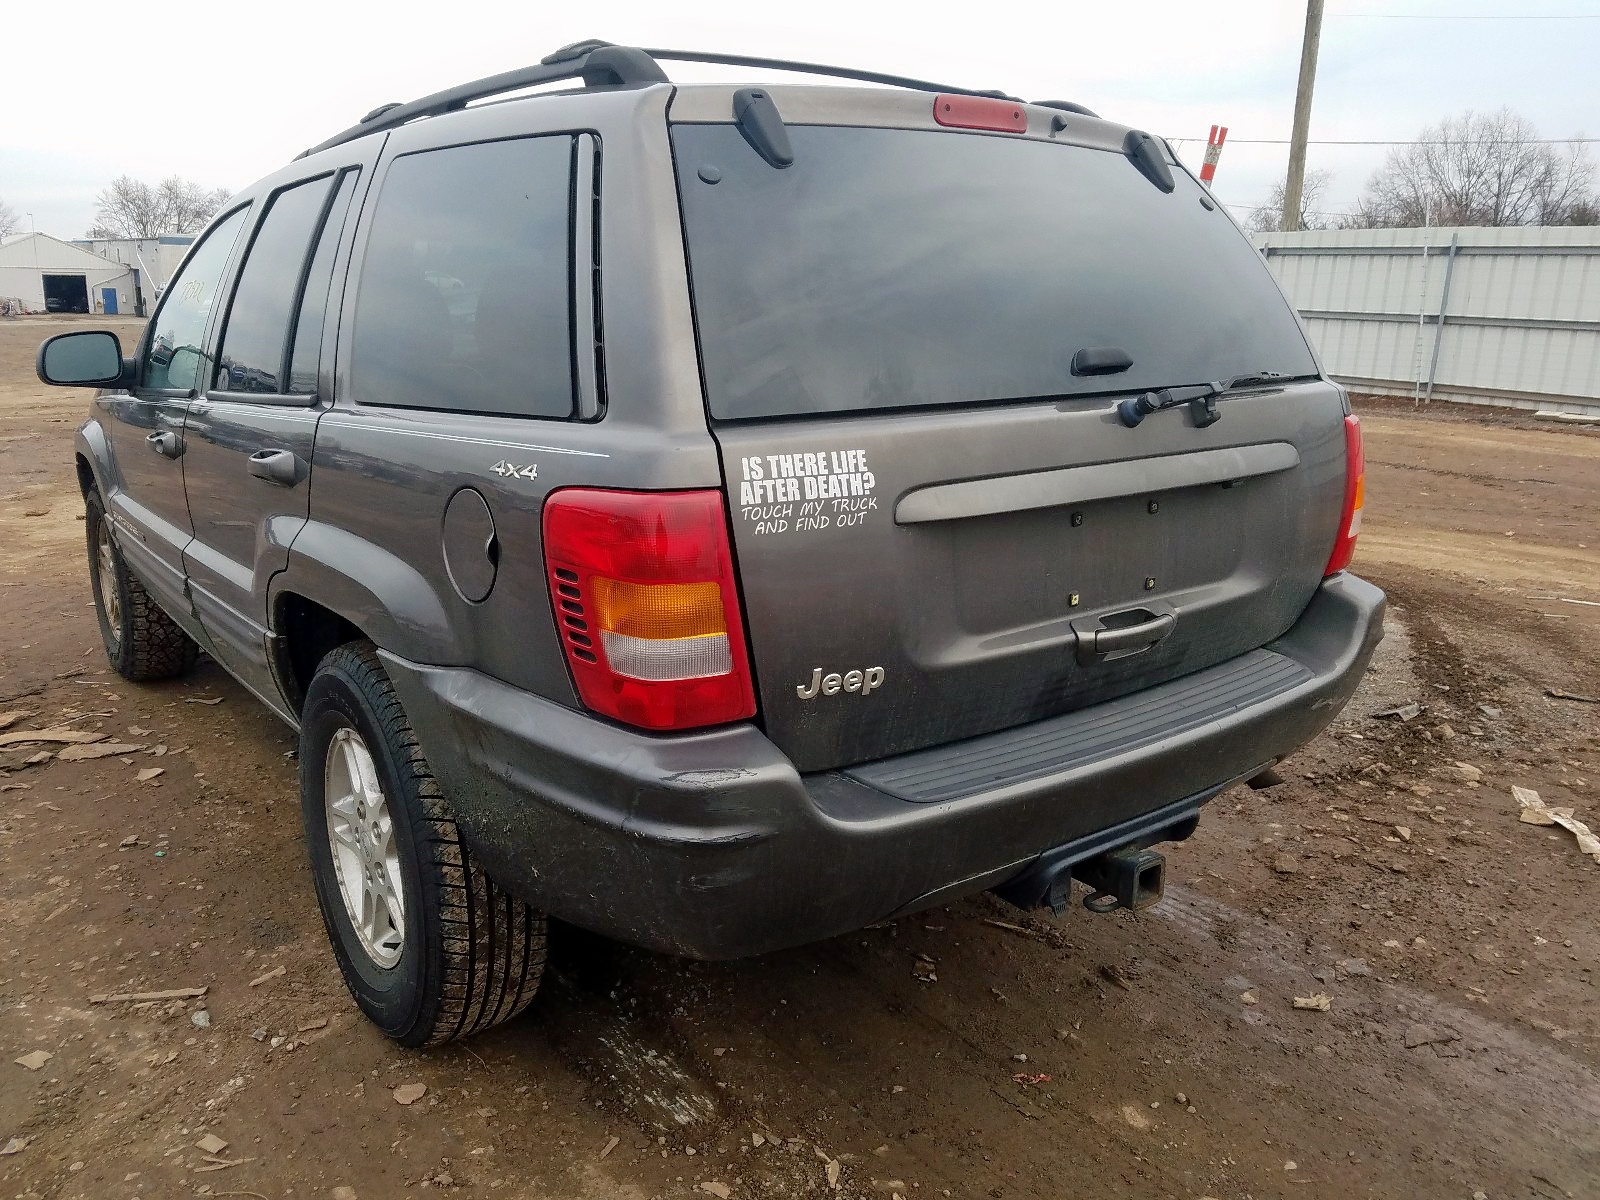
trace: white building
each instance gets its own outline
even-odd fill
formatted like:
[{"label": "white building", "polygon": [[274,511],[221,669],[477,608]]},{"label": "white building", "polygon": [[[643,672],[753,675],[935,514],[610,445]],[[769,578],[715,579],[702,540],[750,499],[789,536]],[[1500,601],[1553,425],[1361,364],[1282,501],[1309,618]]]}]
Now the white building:
[{"label": "white building", "polygon": [[0,301],[19,300],[25,312],[48,312],[130,314],[134,312],[135,278],[128,266],[42,233],[28,233],[0,242]]},{"label": "white building", "polygon": [[74,239],[72,244],[127,266],[134,272],[135,304],[123,312],[136,312],[140,302],[149,310],[175,273],[196,238],[192,235],[164,235],[150,238],[96,238]]}]

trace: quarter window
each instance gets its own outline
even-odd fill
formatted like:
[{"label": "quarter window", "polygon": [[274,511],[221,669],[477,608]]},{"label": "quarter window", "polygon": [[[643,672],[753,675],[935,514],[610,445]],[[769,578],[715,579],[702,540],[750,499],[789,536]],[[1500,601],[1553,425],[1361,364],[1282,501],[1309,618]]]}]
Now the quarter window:
[{"label": "quarter window", "polygon": [[154,319],[141,370],[143,386],[155,389],[190,390],[198,388],[203,377],[203,339],[222,275],[243,224],[247,208],[240,208],[209,231],[167,286],[162,303]]},{"label": "quarter window", "polygon": [[570,417],[574,408],[573,353],[571,332],[573,139],[568,136],[546,136],[454,147],[402,156],[392,163],[377,200],[362,266],[355,311],[351,372],[352,394],[361,403],[523,416]]}]

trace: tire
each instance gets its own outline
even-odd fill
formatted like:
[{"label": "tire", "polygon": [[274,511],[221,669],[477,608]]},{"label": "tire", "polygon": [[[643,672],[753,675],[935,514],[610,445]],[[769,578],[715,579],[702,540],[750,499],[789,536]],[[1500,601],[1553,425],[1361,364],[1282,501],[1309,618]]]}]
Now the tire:
[{"label": "tire", "polygon": [[321,661],[308,690],[302,716],[299,753],[302,812],[311,866],[324,924],[346,984],[362,1011],[388,1036],[406,1046],[434,1045],[485,1029],[518,1015],[535,997],[545,964],[546,918],[499,887],[482,870],[468,850],[386,673],[370,644],[357,642],[338,647]]},{"label": "tire", "polygon": [[91,585],[100,629],[110,666],[122,677],[132,682],[150,682],[182,676],[194,667],[200,649],[191,637],[162,609],[128,567],[116,543],[99,492],[91,491],[86,498],[85,524]]}]

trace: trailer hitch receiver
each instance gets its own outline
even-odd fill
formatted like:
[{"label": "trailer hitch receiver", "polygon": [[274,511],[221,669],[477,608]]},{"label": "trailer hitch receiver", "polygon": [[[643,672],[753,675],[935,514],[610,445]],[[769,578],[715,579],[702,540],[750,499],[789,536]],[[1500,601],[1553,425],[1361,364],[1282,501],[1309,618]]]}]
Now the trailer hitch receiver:
[{"label": "trailer hitch receiver", "polygon": [[1155,850],[1129,847],[1108,852],[1073,865],[1072,875],[1087,885],[1092,893],[1084,898],[1084,906],[1095,913],[1106,913],[1121,908],[1137,911],[1158,903],[1164,892],[1165,859]]}]

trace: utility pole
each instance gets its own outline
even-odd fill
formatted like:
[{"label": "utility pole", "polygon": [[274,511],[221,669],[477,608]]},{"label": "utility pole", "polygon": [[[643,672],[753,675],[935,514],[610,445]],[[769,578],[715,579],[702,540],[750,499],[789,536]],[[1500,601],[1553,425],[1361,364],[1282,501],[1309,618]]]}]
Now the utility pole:
[{"label": "utility pole", "polygon": [[1293,122],[1291,146],[1280,226],[1283,231],[1293,231],[1299,229],[1305,171],[1310,114],[1323,11],[1323,0],[1308,0],[1306,21]]}]

